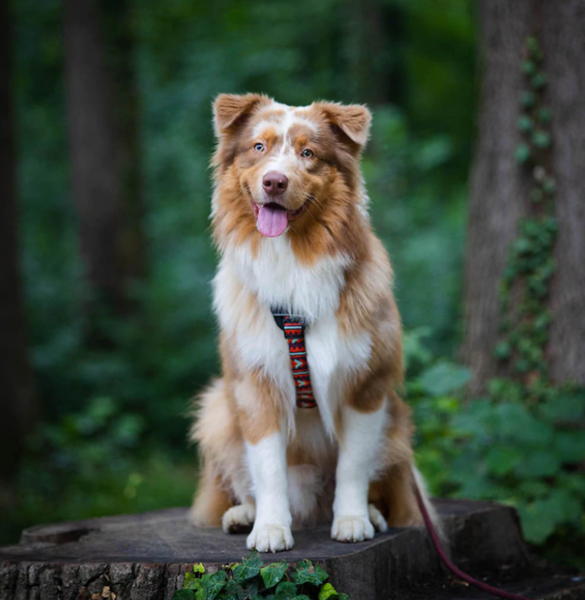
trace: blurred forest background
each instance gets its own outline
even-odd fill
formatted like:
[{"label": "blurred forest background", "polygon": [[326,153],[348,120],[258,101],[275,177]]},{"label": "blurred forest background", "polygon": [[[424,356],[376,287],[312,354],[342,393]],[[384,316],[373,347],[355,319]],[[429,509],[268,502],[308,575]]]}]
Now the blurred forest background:
[{"label": "blurred forest background", "polygon": [[[34,524],[189,504],[196,484],[196,452],[186,444],[191,397],[218,371],[215,324],[210,307],[210,283],[217,257],[211,245],[208,216],[210,207],[211,100],[220,92],[262,91],[285,103],[303,105],[319,99],[369,103],[374,113],[373,133],[363,162],[375,229],[389,251],[396,271],[396,295],[406,330],[407,394],[416,416],[419,463],[435,494],[497,499],[519,507],[527,538],[550,558],[578,563],[585,530],[584,445],[582,428],[585,400],[573,374],[558,376],[559,386],[549,385],[542,354],[517,374],[482,372],[464,338],[464,308],[466,251],[470,191],[467,184],[480,121],[480,137],[491,127],[478,117],[481,84],[480,29],[499,28],[504,14],[489,14],[470,0],[441,0],[437,2],[318,0],[219,0],[212,2],[141,0],[13,0],[2,16],[3,141],[2,273],[0,316],[4,381],[0,451],[2,482],[0,543],[15,543],[22,528]],[[542,157],[517,150],[522,70],[528,72],[525,43],[531,30],[527,0],[522,0],[524,13],[511,16],[510,24],[526,23],[510,33],[514,43],[490,75],[496,88],[511,80],[509,120],[501,123],[511,144],[482,149],[509,173],[536,158],[549,164],[549,144],[535,139]],[[481,190],[499,177],[498,171],[475,168],[471,188],[470,244],[490,219],[473,208]],[[523,211],[508,217],[501,209],[507,235],[488,239],[488,251],[504,257]],[[513,342],[497,346],[500,361],[517,352]],[[540,228],[535,236],[550,250],[554,238]],[[476,401],[464,395],[471,379]],[[541,329],[547,329],[551,315],[546,311]],[[500,284],[492,279],[494,299]],[[466,265],[475,259],[471,246]],[[542,60],[537,49],[531,63]]]}]

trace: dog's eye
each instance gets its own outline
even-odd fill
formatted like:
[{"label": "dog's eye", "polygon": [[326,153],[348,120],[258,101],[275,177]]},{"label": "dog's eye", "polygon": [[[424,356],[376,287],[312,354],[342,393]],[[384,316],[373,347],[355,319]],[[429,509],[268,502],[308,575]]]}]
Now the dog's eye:
[{"label": "dog's eye", "polygon": [[312,158],[314,155],[313,151],[309,149],[305,149],[301,152],[301,156],[304,158]]},{"label": "dog's eye", "polygon": [[258,152],[263,152],[264,150],[264,144],[260,143],[256,143],[254,146],[254,150],[255,150]]}]

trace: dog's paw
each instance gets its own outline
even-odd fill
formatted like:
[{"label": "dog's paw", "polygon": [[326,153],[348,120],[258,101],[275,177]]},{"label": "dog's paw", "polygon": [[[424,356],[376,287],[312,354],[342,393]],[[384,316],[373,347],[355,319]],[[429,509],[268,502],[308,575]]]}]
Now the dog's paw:
[{"label": "dog's paw", "polygon": [[373,525],[376,531],[381,532],[387,532],[388,528],[387,522],[381,513],[373,504],[369,504],[368,509],[369,517],[370,521]]},{"label": "dog's paw", "polygon": [[334,518],[331,533],[332,539],[342,542],[360,542],[374,537],[374,527],[367,516],[366,517],[346,515],[341,515]]},{"label": "dog's paw", "polygon": [[290,527],[283,525],[272,525],[268,524],[262,525],[257,524],[253,529],[247,539],[247,549],[255,549],[260,552],[276,552],[291,549],[294,543]]},{"label": "dog's paw", "polygon": [[248,533],[252,528],[255,518],[255,507],[250,504],[243,504],[234,506],[227,510],[222,517],[222,526],[225,533],[235,534],[236,533]]}]

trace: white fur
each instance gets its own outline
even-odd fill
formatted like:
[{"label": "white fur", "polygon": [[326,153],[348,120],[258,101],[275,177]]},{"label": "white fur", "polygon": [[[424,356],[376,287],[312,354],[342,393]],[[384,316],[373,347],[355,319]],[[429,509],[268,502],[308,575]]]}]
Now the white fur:
[{"label": "white fur", "polygon": [[256,518],[253,529],[247,539],[247,548],[255,548],[261,552],[275,552],[292,548],[293,541],[291,530],[292,518],[289,505],[287,478],[286,451],[286,442],[284,437],[279,431],[266,437],[256,444],[246,443],[246,454],[252,481],[253,491],[256,502]]},{"label": "white fur", "polygon": [[255,518],[255,506],[252,504],[247,502],[242,504],[233,506],[225,512],[222,518],[222,528],[225,533],[231,533],[241,527],[248,527],[253,525]]},{"label": "white fur", "polygon": [[[291,371],[287,344],[270,311],[270,306],[281,306],[286,312],[296,311],[308,321],[306,339],[312,386],[326,433],[331,437],[335,437],[334,416],[340,402],[343,385],[350,374],[367,366],[371,350],[371,337],[365,332],[353,338],[340,335],[336,315],[339,304],[339,294],[344,282],[344,272],[349,260],[344,256],[328,257],[309,267],[299,264],[285,235],[274,239],[263,239],[256,258],[248,247],[227,248],[214,281],[215,295],[215,308],[224,331],[234,339],[240,359],[248,370],[261,369],[276,385],[282,395],[287,417],[286,428],[291,436],[295,431],[295,390]],[[246,302],[247,294],[255,295],[264,307],[254,320],[240,310]]]},{"label": "white fur", "polygon": [[370,520],[368,497],[369,484],[378,466],[377,462],[384,433],[388,420],[385,401],[380,409],[371,413],[361,413],[349,407],[344,407],[342,415],[343,431],[336,474],[336,483],[335,498],[333,507],[334,517],[331,533],[332,538],[341,541],[361,541],[374,537],[374,528]]}]

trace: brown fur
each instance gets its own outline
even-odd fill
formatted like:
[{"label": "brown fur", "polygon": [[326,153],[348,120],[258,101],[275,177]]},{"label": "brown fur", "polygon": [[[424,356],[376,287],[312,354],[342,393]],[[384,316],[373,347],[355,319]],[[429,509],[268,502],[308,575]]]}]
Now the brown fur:
[{"label": "brown fur", "polygon": [[[350,337],[365,331],[372,335],[372,351],[367,368],[356,374],[347,383],[343,401],[361,413],[378,410],[386,397],[391,418],[384,453],[382,471],[370,487],[370,499],[392,525],[420,524],[421,519],[412,490],[412,427],[409,409],[395,392],[402,387],[403,375],[400,319],[390,287],[392,272],[387,255],[381,243],[359,214],[358,198],[361,192],[359,157],[367,138],[370,115],[365,107],[320,102],[298,110],[298,115],[317,126],[318,135],[301,122],[289,130],[289,137],[297,152],[309,147],[316,155],[290,178],[290,191],[285,200],[287,209],[297,209],[308,199],[306,213],[290,224],[288,234],[296,260],[305,265],[312,265],[321,258],[342,253],[351,257],[336,316],[343,335]],[[254,444],[279,428],[283,418],[280,392],[264,375],[261,369],[251,372],[246,370],[231,341],[223,332],[220,341],[223,376],[202,394],[192,435],[204,457],[204,467],[193,509],[194,521],[198,524],[217,525],[224,511],[236,501],[232,491],[237,477],[236,470],[244,453],[244,440]],[[213,238],[220,250],[226,249],[227,240],[236,245],[250,244],[253,252],[257,254],[262,237],[257,228],[253,209],[254,192],[273,148],[282,142],[277,126],[285,112],[263,95],[249,94],[244,96],[221,95],[215,102],[215,126],[219,141],[212,163],[216,181],[213,222]],[[320,464],[334,473],[336,454],[328,451],[319,456],[312,454],[295,438],[289,441],[287,456],[288,465]],[[244,317],[251,323],[261,318],[262,307],[255,296],[234,284]],[[253,149],[257,140],[266,145],[262,154]],[[252,134],[264,123],[260,139]],[[319,418],[317,411],[303,419]]]}]

